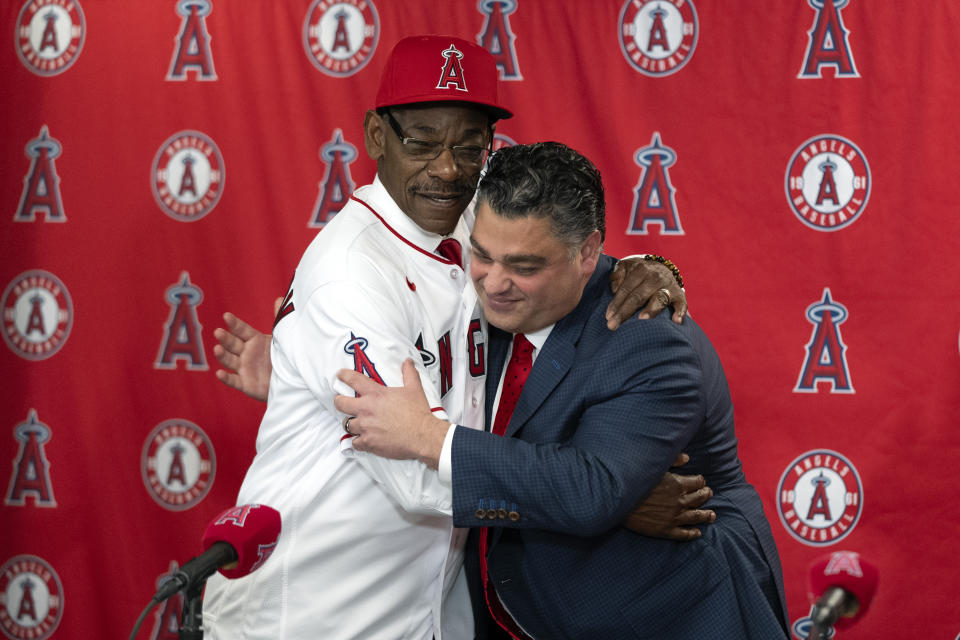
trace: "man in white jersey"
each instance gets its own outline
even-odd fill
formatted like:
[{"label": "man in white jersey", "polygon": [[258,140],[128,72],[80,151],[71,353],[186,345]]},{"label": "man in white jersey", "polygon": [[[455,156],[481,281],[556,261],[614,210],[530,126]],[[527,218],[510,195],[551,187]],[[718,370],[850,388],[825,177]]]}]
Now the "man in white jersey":
[{"label": "man in white jersey", "polygon": [[473,637],[472,615],[461,568],[464,530],[452,528],[449,500],[434,471],[415,461],[391,461],[353,451],[332,398],[350,390],[335,378],[340,367],[352,368],[388,386],[400,385],[400,362],[414,357],[433,411],[459,424],[482,424],[486,329],[462,263],[473,217],[471,202],[492,138],[494,121],[512,115],[499,103],[495,62],[483,48],[455,37],[425,36],[400,40],[388,60],[376,100],[376,109],[364,115],[365,147],[379,167],[373,184],[360,188],[305,252],[275,321],[270,359],[273,367],[267,408],[257,439],[257,452],[238,495],[238,503],[264,503],[281,511],[283,532],[271,558],[247,578],[229,581],[216,574],[208,583],[204,603],[204,626],[209,638],[311,638],[416,639]]}]

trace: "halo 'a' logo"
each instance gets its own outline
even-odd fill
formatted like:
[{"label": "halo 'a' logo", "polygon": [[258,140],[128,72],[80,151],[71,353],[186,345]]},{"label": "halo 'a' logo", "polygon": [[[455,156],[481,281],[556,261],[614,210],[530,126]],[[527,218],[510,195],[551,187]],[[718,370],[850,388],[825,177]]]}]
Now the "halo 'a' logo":
[{"label": "halo 'a' logo", "polygon": [[637,150],[634,160],[642,169],[640,180],[634,189],[634,201],[630,224],[627,230],[628,234],[647,234],[649,224],[659,225],[662,235],[683,235],[684,231],[681,226],[674,197],[675,190],[670,181],[668,170],[676,161],[677,155],[674,150],[661,144],[659,132],[654,132],[650,145]]},{"label": "halo 'a' logo", "polygon": [[55,159],[61,155],[62,146],[59,141],[49,136],[48,126],[43,124],[38,137],[29,141],[25,148],[25,153],[31,162],[28,172],[24,179],[24,189],[14,218],[14,222],[33,222],[36,218],[36,212],[41,211],[45,214],[44,222],[66,222],[59,185],[60,179],[56,172]]},{"label": "halo 'a' logo", "polygon": [[27,0],[21,9],[16,22],[15,39],[17,53],[22,63],[33,73],[40,76],[53,76],[64,72],[75,62],[83,47],[86,31],[85,21],[81,7],[77,0],[66,2],[59,0]]},{"label": "halo 'a' logo", "polygon": [[517,0],[478,0],[478,10],[486,16],[481,32],[477,37],[477,42],[493,56],[499,75],[500,80],[524,80],[518,65],[514,41],[516,37],[513,33],[510,26],[509,15],[517,10]]},{"label": "halo 'a' logo", "polygon": [[43,360],[52,356],[60,350],[69,336],[72,327],[74,314],[70,295],[62,281],[51,273],[41,270],[30,270],[17,276],[9,283],[0,300],[0,307],[3,311],[3,338],[13,352],[27,360]]},{"label": "halo 'a' logo", "polygon": [[808,139],[795,151],[787,165],[785,184],[787,199],[795,215],[808,227],[820,231],[836,231],[853,223],[865,209],[871,191],[871,180],[869,166],[863,152],[851,141],[833,134],[824,134]]},{"label": "halo 'a' logo", "polygon": [[50,464],[46,456],[44,445],[51,439],[51,430],[49,426],[39,421],[36,409],[31,408],[26,421],[19,424],[14,428],[13,437],[20,442],[20,449],[13,463],[13,469],[5,501],[7,506],[26,506],[28,496],[32,498],[34,507],[56,507],[49,470]]},{"label": "halo 'a' logo", "polygon": [[208,0],[179,0],[176,11],[182,18],[181,28],[176,40],[176,44],[171,61],[170,69],[166,77],[167,81],[186,81],[188,70],[195,71],[195,79],[203,81],[217,81],[210,45],[211,38],[206,28],[206,16],[212,12],[212,3]]},{"label": "halo 'a' logo", "polygon": [[800,372],[797,383],[793,391],[800,393],[818,393],[818,383],[829,383],[831,393],[855,393],[850,377],[846,356],[847,347],[843,342],[839,326],[848,318],[848,312],[845,306],[833,300],[829,287],[824,287],[822,299],[810,305],[806,311],[806,317],[814,326],[810,340],[805,348],[807,354]]},{"label": "halo 'a' logo", "polygon": [[848,0],[808,0],[808,4],[817,12],[812,26],[808,33],[809,41],[802,68],[798,75],[800,79],[820,78],[822,66],[833,66],[835,78],[860,77],[855,64],[848,42],[849,32],[844,25],[840,11],[848,4]]},{"label": "halo 'a' logo", "polygon": [[306,55],[317,69],[326,74],[337,77],[345,77],[355,74],[369,62],[375,52],[379,37],[379,18],[372,0],[346,0],[338,2],[327,0],[314,0],[307,12],[303,29],[303,42]]},{"label": "halo 'a' logo", "polygon": [[7,560],[0,569],[0,628],[9,639],[16,640],[46,640],[54,634],[62,619],[64,602],[62,582],[51,565],[42,558],[31,555],[18,555]]},{"label": "halo 'a' logo", "polygon": [[691,0],[627,0],[620,13],[619,24],[619,38],[621,50],[628,63],[637,71],[650,77],[663,77],[679,71],[691,58],[696,46],[699,31],[696,11]]},{"label": "halo 'a' logo", "polygon": [[841,454],[828,450],[814,450],[803,454],[788,465],[779,482],[777,506],[781,522],[790,534],[800,542],[812,546],[827,546],[835,543],[848,535],[858,522],[862,510],[863,492],[860,476],[852,464]]},{"label": "halo 'a' logo", "polygon": [[319,193],[309,227],[324,227],[345,206],[355,187],[350,171],[349,165],[356,160],[358,153],[354,145],[344,140],[341,129],[335,129],[331,140],[321,147],[320,157],[327,166],[325,177],[319,184]]},{"label": "halo 'a' logo", "polygon": [[144,443],[141,460],[141,472],[145,487],[150,495],[161,507],[173,511],[187,510],[202,501],[212,487],[216,469],[216,459],[211,441],[202,429],[193,423],[182,419],[171,419],[161,423],[154,428]]},{"label": "halo 'a' logo", "polygon": [[191,222],[201,219],[213,210],[222,195],[225,175],[223,158],[216,144],[206,135],[197,131],[186,130],[174,134],[161,145],[154,159],[151,172],[152,189],[157,204],[165,214],[178,221]]}]

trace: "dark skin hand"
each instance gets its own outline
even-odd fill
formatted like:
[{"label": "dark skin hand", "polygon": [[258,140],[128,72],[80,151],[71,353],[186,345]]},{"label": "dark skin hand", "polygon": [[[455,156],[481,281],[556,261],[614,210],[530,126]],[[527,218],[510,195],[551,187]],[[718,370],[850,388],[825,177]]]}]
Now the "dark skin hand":
[{"label": "dark skin hand", "polygon": [[648,319],[654,317],[667,306],[673,306],[672,320],[679,325],[688,310],[686,297],[670,270],[661,264],[638,257],[628,257],[618,262],[611,274],[611,286],[615,294],[608,306],[606,313],[609,328],[613,331],[637,310],[639,319]]},{"label": "dark skin hand", "polygon": [[[715,521],[716,515],[714,511],[698,508],[713,496],[712,490],[707,486],[702,475],[692,476],[685,476],[667,472],[660,483],[649,495],[627,518],[623,524],[633,532],[650,537],[668,539],[679,541],[689,541],[701,537],[702,533],[696,525],[705,525]],[[673,465],[679,467],[689,461],[689,455],[681,453]]]}]

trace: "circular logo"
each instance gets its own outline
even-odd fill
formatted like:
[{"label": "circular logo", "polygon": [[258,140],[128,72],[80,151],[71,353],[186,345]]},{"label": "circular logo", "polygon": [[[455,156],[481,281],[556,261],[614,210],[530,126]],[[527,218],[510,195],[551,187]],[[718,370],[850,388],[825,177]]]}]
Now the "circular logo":
[{"label": "circular logo", "polygon": [[375,52],[379,37],[379,19],[373,2],[369,0],[347,0],[336,2],[325,0],[314,0],[306,14],[303,31],[303,42],[306,55],[317,69],[326,74],[337,77],[345,77],[355,74],[369,62]]},{"label": "circular logo", "polygon": [[860,215],[866,206],[870,192],[871,182],[869,166],[863,153],[854,143],[842,137],[831,134],[825,134],[808,139],[795,151],[788,163],[785,180],[785,188],[788,201],[795,215],[807,226],[818,231],[836,231],[853,223]]},{"label": "circular logo", "polygon": [[32,73],[42,76],[53,76],[64,72],[75,62],[81,51],[85,40],[86,27],[82,10],[78,1],[63,2],[62,0],[28,0],[20,10],[15,29],[15,40],[17,53],[21,61]]},{"label": "circular logo", "polygon": [[790,534],[800,542],[812,546],[827,546],[833,544],[847,536],[857,524],[862,510],[863,492],[860,476],[852,464],[840,454],[829,450],[815,450],[803,454],[791,463],[784,472],[779,482],[777,507],[781,522]]},{"label": "circular logo", "polygon": [[60,623],[63,613],[63,588],[59,577],[50,564],[41,558],[31,555],[18,555],[8,560],[0,569],[0,628],[8,638],[15,640],[45,640],[51,637]]},{"label": "circular logo", "polygon": [[142,477],[147,491],[160,506],[171,511],[181,511],[189,509],[202,501],[212,487],[216,469],[216,459],[211,441],[202,429],[188,420],[172,419],[161,423],[154,428],[144,443],[141,460]]},{"label": "circular logo", "polygon": [[621,51],[628,62],[636,71],[651,77],[663,77],[679,71],[691,58],[696,46],[699,29],[696,11],[691,1],[661,0],[627,0],[620,13],[619,24],[619,38]]},{"label": "circular logo", "polygon": [[156,202],[167,215],[179,221],[192,222],[202,218],[212,211],[220,199],[224,184],[224,162],[219,149],[209,137],[197,131],[186,130],[176,133],[161,145],[153,162],[151,174],[151,183]]},{"label": "circular logo", "polygon": [[30,360],[44,360],[54,355],[66,342],[73,324],[73,308],[70,296],[64,284],[54,274],[41,270],[31,270],[18,275],[7,286],[0,301],[3,312],[3,337],[8,346],[20,357]]}]

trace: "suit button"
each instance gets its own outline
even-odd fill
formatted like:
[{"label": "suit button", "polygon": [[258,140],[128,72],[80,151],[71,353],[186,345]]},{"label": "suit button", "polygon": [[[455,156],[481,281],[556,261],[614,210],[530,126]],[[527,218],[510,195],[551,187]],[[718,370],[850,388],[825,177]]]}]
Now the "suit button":
[{"label": "suit button", "polygon": [[509,519],[514,522],[518,521],[520,519],[520,515],[518,512],[514,511],[510,511],[508,515]]},{"label": "suit button", "polygon": [[481,520],[485,518],[486,512],[484,509],[478,509],[475,513],[476,517]]},{"label": "suit button", "polygon": [[506,510],[504,509],[500,509],[497,511],[497,515],[499,519],[505,519],[508,515]]},{"label": "suit button", "polygon": [[491,520],[496,518],[497,512],[495,509],[488,509],[486,512],[486,517]]}]

